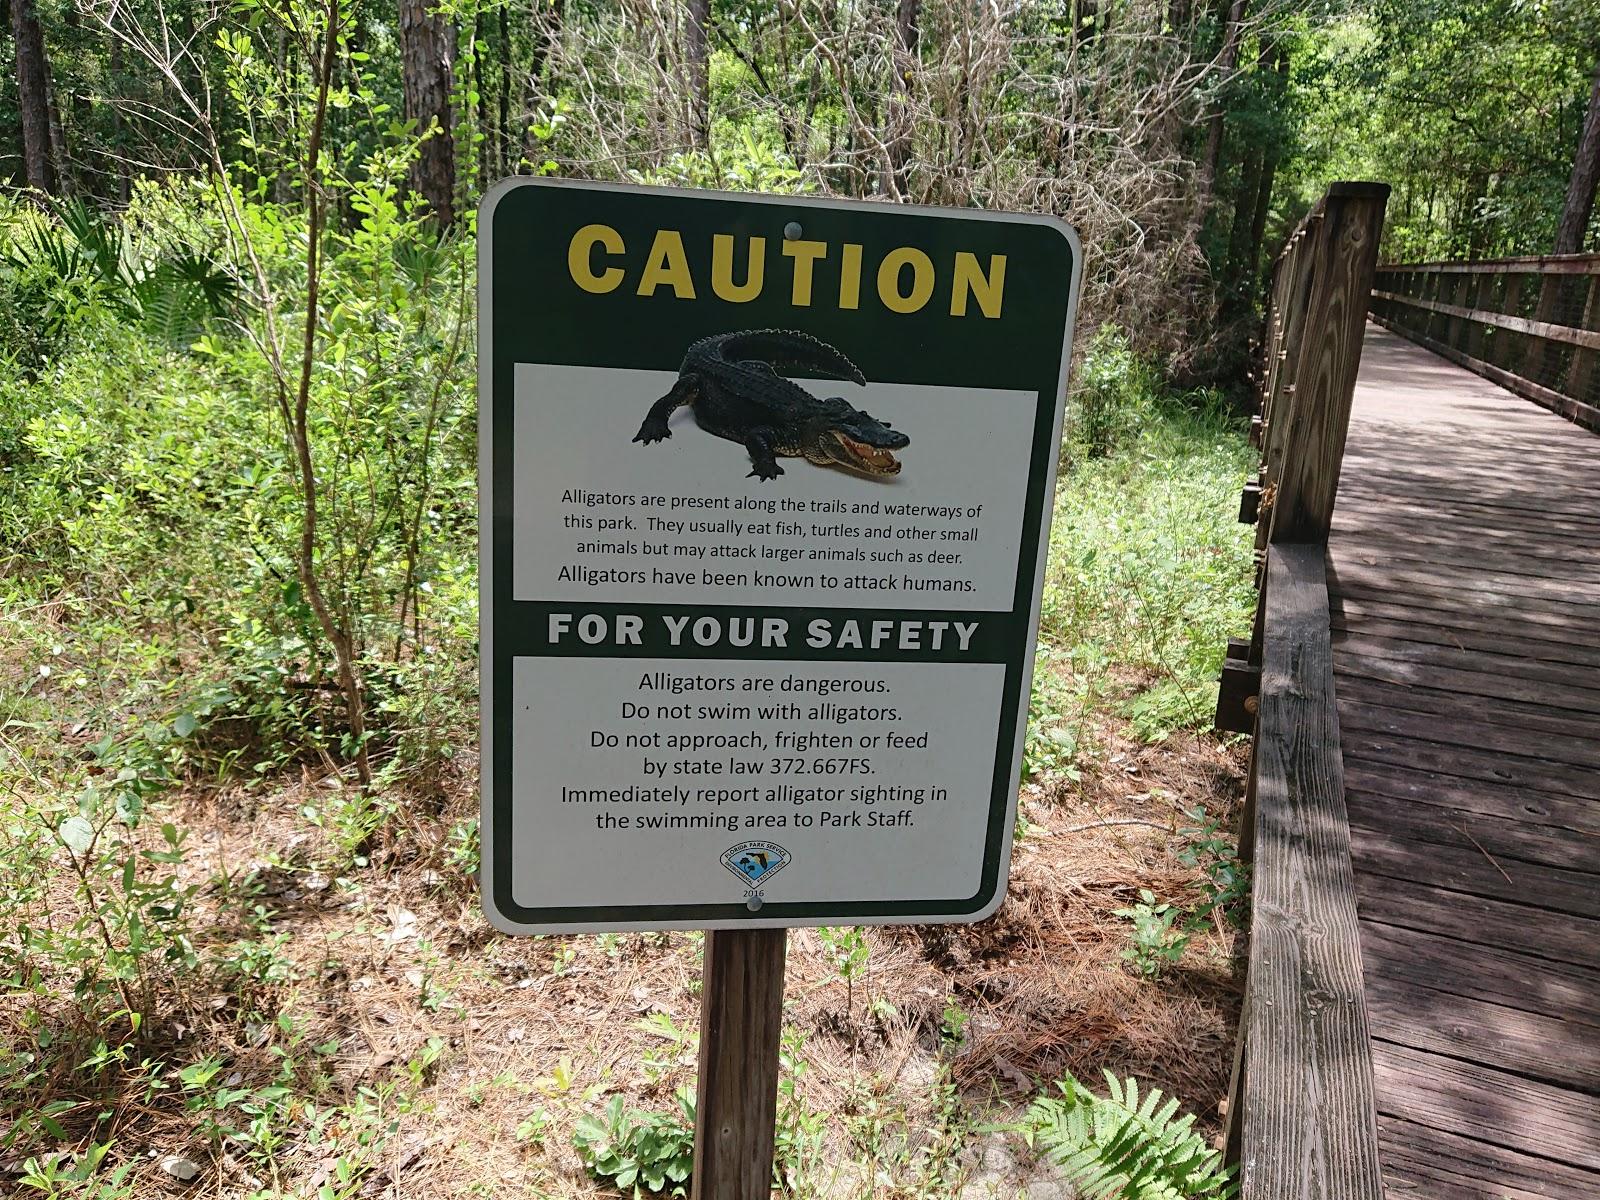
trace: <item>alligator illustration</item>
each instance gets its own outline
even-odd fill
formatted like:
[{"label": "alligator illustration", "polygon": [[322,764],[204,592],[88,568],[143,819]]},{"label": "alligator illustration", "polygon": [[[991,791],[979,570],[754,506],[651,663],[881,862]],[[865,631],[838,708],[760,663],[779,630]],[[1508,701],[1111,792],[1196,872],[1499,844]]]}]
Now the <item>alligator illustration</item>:
[{"label": "alligator illustration", "polygon": [[672,390],[653,404],[633,441],[649,444],[672,436],[667,420],[679,406],[690,405],[697,424],[711,434],[745,445],[753,467],[748,475],[769,481],[784,473],[776,456],[802,457],[817,465],[841,467],[873,476],[898,475],[902,465],[892,452],[908,445],[909,438],[838,397],[816,398],[783,375],[798,374],[866,383],[862,372],[841,352],[808,334],[783,330],[759,330],[719,334],[697,340],[687,350]]}]

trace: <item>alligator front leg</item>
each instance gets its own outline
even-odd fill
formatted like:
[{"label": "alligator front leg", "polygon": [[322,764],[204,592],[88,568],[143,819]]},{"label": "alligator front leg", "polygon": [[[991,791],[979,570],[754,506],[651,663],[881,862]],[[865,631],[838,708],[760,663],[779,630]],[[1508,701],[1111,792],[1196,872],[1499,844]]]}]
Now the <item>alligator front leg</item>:
[{"label": "alligator front leg", "polygon": [[772,430],[764,428],[756,428],[745,437],[745,444],[749,453],[753,468],[747,477],[757,477],[764,480],[774,479],[785,472],[777,463],[772,443]]},{"label": "alligator front leg", "polygon": [[668,424],[668,417],[679,407],[693,403],[698,394],[697,383],[691,378],[679,378],[669,392],[653,404],[633,441],[648,444],[669,438],[671,434]]}]

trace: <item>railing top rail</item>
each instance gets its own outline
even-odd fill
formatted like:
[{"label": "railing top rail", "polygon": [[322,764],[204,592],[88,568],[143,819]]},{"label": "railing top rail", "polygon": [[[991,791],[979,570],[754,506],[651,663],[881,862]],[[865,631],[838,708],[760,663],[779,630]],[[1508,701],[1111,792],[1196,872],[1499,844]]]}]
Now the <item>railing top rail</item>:
[{"label": "railing top rail", "polygon": [[1411,271],[1443,273],[1523,273],[1583,275],[1600,273],[1600,252],[1587,254],[1523,256],[1491,259],[1385,263],[1378,265],[1379,272]]}]

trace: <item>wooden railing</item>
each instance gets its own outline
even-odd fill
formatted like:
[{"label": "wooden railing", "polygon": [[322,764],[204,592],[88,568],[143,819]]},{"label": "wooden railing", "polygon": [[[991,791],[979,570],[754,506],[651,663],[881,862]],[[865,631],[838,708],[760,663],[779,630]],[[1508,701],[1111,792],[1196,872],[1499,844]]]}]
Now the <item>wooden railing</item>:
[{"label": "wooden railing", "polygon": [[1600,254],[1389,265],[1380,267],[1372,297],[1372,317],[1382,325],[1590,429],[1600,431]]},{"label": "wooden railing", "polygon": [[1380,184],[1336,183],[1291,237],[1275,265],[1263,340],[1256,435],[1263,452],[1260,473],[1247,489],[1241,518],[1257,522],[1261,588],[1252,638],[1231,644],[1218,716],[1219,725],[1255,733],[1240,845],[1253,870],[1249,968],[1227,1116],[1229,1159],[1239,1165],[1242,1200],[1382,1200],[1374,1093],[1331,655],[1325,557],[1388,189]]}]

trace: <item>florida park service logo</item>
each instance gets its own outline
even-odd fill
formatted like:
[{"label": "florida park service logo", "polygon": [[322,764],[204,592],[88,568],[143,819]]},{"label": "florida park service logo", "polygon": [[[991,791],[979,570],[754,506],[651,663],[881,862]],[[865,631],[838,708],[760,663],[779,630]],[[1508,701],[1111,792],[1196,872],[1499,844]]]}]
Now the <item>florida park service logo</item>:
[{"label": "florida park service logo", "polygon": [[721,863],[750,885],[758,885],[768,880],[792,860],[792,855],[782,847],[769,841],[758,840],[742,843],[730,848],[721,855]]}]

